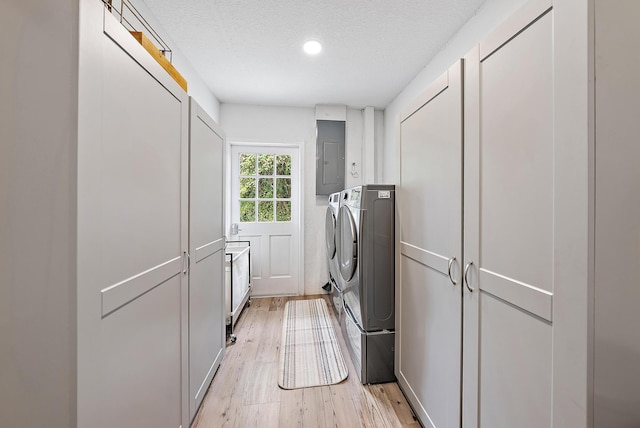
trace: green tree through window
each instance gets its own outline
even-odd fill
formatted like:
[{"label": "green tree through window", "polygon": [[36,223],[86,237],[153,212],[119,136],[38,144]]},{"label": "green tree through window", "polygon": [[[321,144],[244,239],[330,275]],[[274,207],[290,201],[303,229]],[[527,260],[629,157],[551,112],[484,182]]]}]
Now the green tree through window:
[{"label": "green tree through window", "polygon": [[291,221],[292,194],[291,189],[291,167],[292,157],[288,155],[277,155],[268,153],[256,154],[244,153],[239,156],[239,167],[240,175],[239,179],[240,217],[240,222],[280,222]]}]

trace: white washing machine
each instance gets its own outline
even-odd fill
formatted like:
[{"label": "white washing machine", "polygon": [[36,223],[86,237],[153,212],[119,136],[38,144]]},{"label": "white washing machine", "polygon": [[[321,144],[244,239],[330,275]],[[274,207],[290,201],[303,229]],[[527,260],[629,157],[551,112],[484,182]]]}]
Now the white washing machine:
[{"label": "white washing machine", "polygon": [[340,274],[338,269],[336,231],[337,219],[340,201],[340,197],[341,193],[334,193],[329,196],[329,204],[326,212],[325,227],[325,242],[331,288],[331,294],[333,306],[339,319],[340,319],[343,313],[343,302],[341,280]]}]

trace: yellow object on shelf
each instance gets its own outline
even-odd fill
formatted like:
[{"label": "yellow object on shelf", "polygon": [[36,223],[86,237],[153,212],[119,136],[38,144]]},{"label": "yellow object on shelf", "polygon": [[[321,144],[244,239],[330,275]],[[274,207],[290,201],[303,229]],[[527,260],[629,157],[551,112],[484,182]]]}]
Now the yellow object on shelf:
[{"label": "yellow object on shelf", "polygon": [[143,32],[130,31],[132,35],[151,55],[168,73],[186,93],[187,90],[187,82],[184,78],[160,51],[149,39]]}]

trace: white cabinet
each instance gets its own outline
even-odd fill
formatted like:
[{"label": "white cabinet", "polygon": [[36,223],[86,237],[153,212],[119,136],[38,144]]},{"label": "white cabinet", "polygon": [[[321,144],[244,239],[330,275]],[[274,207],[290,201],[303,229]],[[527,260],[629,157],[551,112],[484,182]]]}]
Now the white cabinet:
[{"label": "white cabinet", "polygon": [[[2,65],[2,77],[8,81],[34,87],[23,95],[17,86],[11,103],[0,101],[13,114],[16,125],[2,126],[8,144],[0,149],[3,175],[0,221],[0,249],[6,272],[0,291],[2,333],[0,407],[4,426],[99,427],[187,427],[224,351],[223,278],[223,133],[193,103],[192,113],[191,166],[189,156],[189,97],[98,0],[83,0],[57,10],[43,1],[13,8],[19,49],[10,51],[15,60]],[[48,35],[57,46],[50,61],[40,57]]]},{"label": "white cabinet", "polygon": [[83,327],[78,333],[78,426],[141,426],[170,427],[188,426],[199,406],[224,353],[225,344],[223,271],[225,239],[223,235],[223,151],[223,133],[210,117],[168,76],[126,30],[98,1],[83,8],[81,30],[78,180],[78,321]]},{"label": "white cabinet", "polygon": [[555,176],[571,169],[557,158],[553,124],[553,13],[549,2],[531,2],[483,41],[464,60],[464,86],[462,82],[462,68],[458,63],[436,81],[402,118],[401,131],[401,257],[398,379],[424,424],[433,427],[479,426],[502,427],[532,427],[551,426],[553,403],[553,298],[557,255],[554,251],[554,217],[562,206],[555,203]]},{"label": "white cabinet", "polygon": [[187,330],[188,288],[184,253],[187,249],[188,96],[155,62],[118,21],[98,2],[82,2],[80,19],[78,168],[77,223],[77,365],[77,397],[78,427],[115,427],[152,426],[178,428],[184,421],[183,399]]},{"label": "white cabinet", "polygon": [[550,426],[552,409],[552,374],[553,294],[557,281],[554,276],[554,264],[558,259],[554,251],[555,174],[564,173],[554,161],[557,148],[553,135],[553,13],[548,4],[537,2],[530,4],[496,30],[465,59],[465,175],[464,258],[468,271],[464,294],[464,421],[464,426],[519,427],[535,427]]},{"label": "white cabinet", "polygon": [[[441,427],[521,427],[640,427],[639,311],[640,288],[636,285],[640,222],[639,175],[637,166],[640,159],[638,110],[640,61],[632,55],[640,35],[637,24],[640,5],[634,2],[532,0],[489,35],[464,58],[463,234],[462,269],[462,395],[449,386],[442,387],[451,400],[461,400],[461,420],[443,418],[445,406],[442,396],[430,395],[428,388],[441,382],[433,373],[448,372],[449,366],[439,353],[453,350],[441,336],[443,328],[433,328],[433,308],[449,308],[450,301],[442,295],[427,294],[427,285],[442,275],[442,266],[426,269],[430,258],[441,262],[457,253],[441,254],[427,243],[445,231],[451,247],[461,239],[445,220],[431,221],[439,212],[458,219],[444,208],[458,200],[450,185],[458,174],[446,153],[436,146],[447,141],[448,124],[443,113],[428,108],[451,88],[436,82],[401,121],[401,184],[399,188],[402,237],[401,253],[399,349],[397,366],[399,382],[424,424]],[[455,326],[457,311],[448,309],[440,318]],[[449,118],[458,115],[456,106],[448,106]],[[448,199],[432,193],[441,186]],[[461,377],[456,373],[449,383],[457,385]],[[451,177],[440,174],[440,167],[447,167]],[[459,334],[452,332],[448,342],[458,341]],[[459,355],[446,354],[456,362]]]},{"label": "white cabinet", "polygon": [[398,381],[425,426],[446,427],[458,425],[460,419],[462,320],[462,295],[460,281],[462,250],[462,64],[460,60],[427,89],[423,95],[401,118],[401,179],[398,188],[398,208],[401,226],[400,259],[401,282],[398,288],[398,312],[396,374]]},{"label": "white cabinet", "polygon": [[224,169],[224,135],[218,125],[191,99],[190,109],[189,164],[189,248],[190,259],[189,280],[189,414],[192,421],[223,356],[225,347],[224,269],[225,245],[226,240],[223,234]]}]

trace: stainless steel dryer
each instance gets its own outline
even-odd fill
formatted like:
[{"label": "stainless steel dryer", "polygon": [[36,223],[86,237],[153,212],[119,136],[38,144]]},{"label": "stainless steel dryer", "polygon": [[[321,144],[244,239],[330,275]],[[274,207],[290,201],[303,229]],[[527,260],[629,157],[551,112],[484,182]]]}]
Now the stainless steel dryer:
[{"label": "stainless steel dryer", "polygon": [[328,266],[331,288],[331,294],[333,306],[340,321],[343,311],[343,302],[341,281],[338,268],[337,253],[336,226],[340,200],[340,192],[329,195],[329,204],[326,212],[325,227],[325,241]]},{"label": "stainless steel dryer", "polygon": [[337,256],[343,294],[345,314],[341,322],[344,337],[362,384],[394,381],[395,279],[394,249],[395,243],[395,185],[365,185],[344,190],[341,194],[339,213],[337,219]]}]

